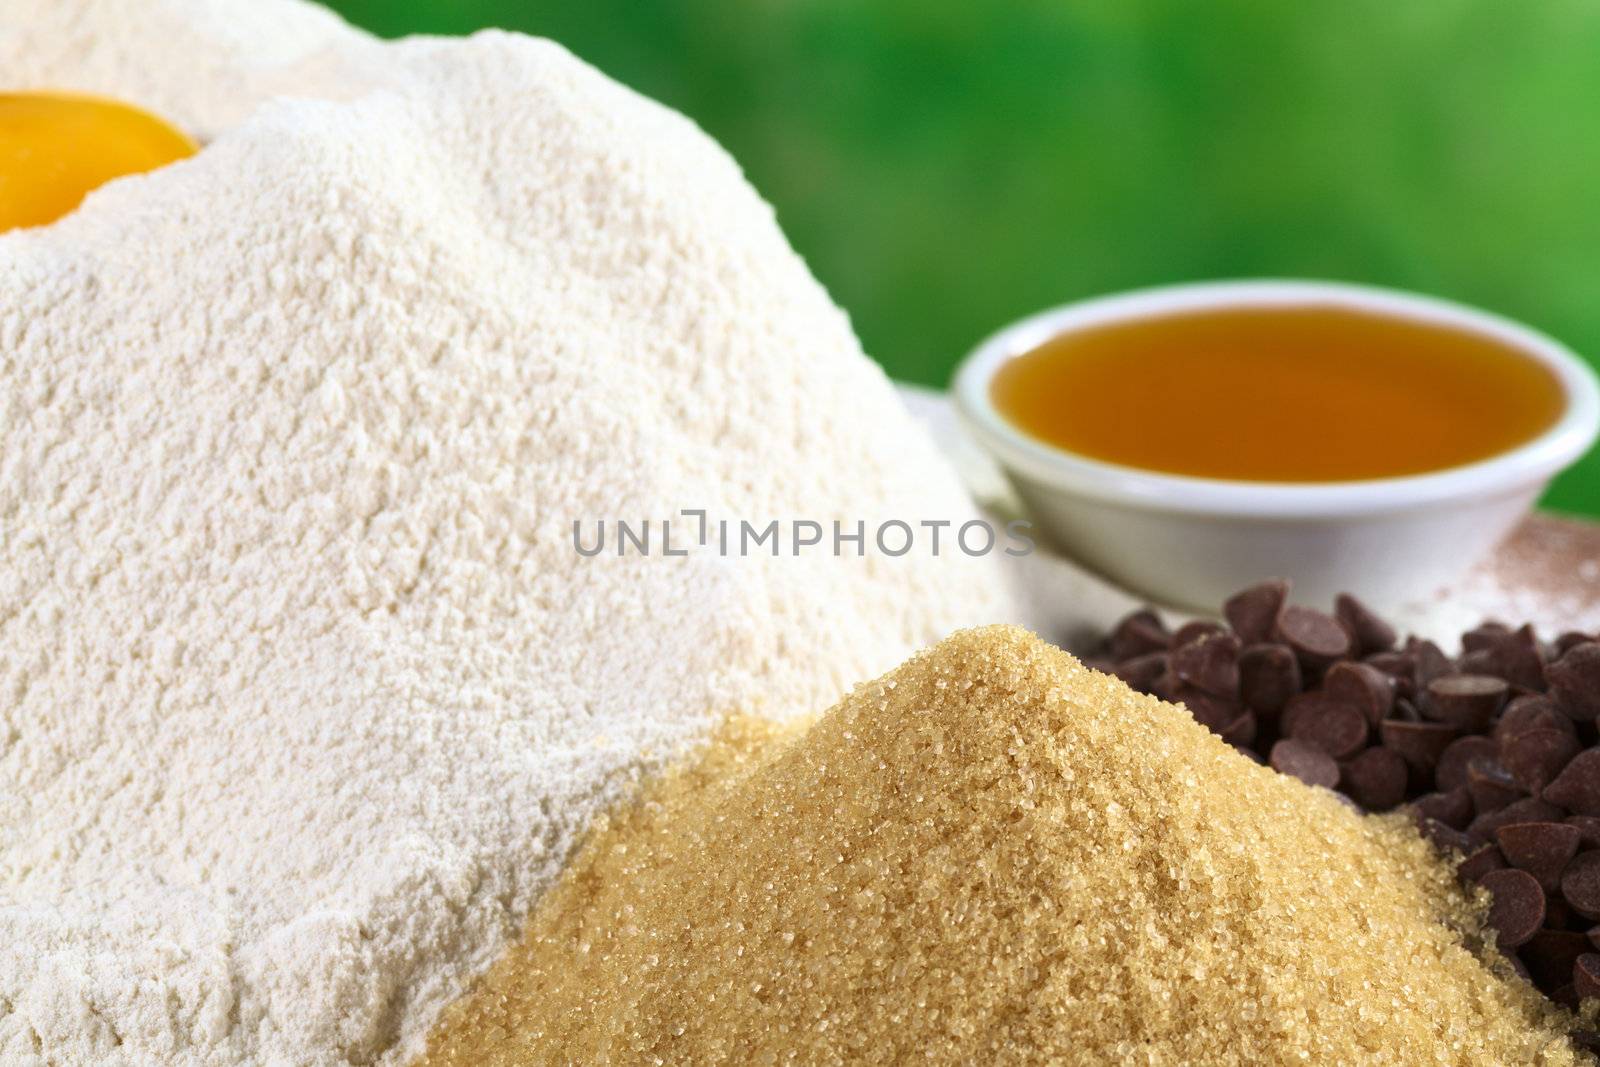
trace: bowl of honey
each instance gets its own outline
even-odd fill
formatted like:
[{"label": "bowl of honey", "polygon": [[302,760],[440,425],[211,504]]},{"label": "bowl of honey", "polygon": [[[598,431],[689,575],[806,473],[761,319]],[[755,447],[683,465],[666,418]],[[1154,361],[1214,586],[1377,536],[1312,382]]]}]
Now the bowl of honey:
[{"label": "bowl of honey", "polygon": [[957,373],[953,394],[965,425],[1003,467],[1043,537],[1065,553],[1131,590],[1174,606],[1199,608],[1265,576],[1292,577],[1298,593],[1319,602],[1356,587],[1394,605],[1443,587],[1490,551],[1532,507],[1551,478],[1590,448],[1600,428],[1600,387],[1588,365],[1552,338],[1498,315],[1435,298],[1363,286],[1315,281],[1232,281],[1181,285],[1098,298],[1045,311],[1000,330],[969,355]]}]

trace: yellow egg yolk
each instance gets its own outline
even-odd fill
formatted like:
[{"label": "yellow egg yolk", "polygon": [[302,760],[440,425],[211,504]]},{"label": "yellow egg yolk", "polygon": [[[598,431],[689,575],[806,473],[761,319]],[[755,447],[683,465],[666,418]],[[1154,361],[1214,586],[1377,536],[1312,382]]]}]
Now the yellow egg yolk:
[{"label": "yellow egg yolk", "polygon": [[47,224],[74,210],[88,193],[113,178],[149,171],[194,154],[198,148],[190,138],[160,118],[129,105],[101,97],[50,92],[0,93],[0,234],[14,228]]}]

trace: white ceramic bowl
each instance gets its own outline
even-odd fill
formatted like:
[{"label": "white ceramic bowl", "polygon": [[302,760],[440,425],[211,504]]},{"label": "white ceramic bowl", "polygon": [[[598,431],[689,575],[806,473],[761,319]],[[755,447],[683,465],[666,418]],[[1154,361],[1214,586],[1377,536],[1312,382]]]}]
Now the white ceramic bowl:
[{"label": "white ceramic bowl", "polygon": [[[954,401],[971,433],[1003,466],[1044,538],[1091,568],[1146,597],[1175,606],[1211,610],[1233,591],[1267,576],[1287,576],[1296,583],[1296,599],[1327,605],[1338,591],[1353,591],[1379,606],[1398,604],[1440,588],[1484,556],[1530,509],[1549,480],[1593,445],[1600,423],[1600,389],[1590,368],[1556,341],[1505,318],[1446,301],[1388,290],[1328,282],[1263,280],[1188,284],[1100,298],[1056,308],[1019,321],[987,339],[961,364],[954,383]],[[999,366],[1054,336],[1084,328],[1187,311],[1262,306],[1333,306],[1443,325],[1504,341],[1554,371],[1567,398],[1564,413],[1550,429],[1522,446],[1478,462],[1415,476],[1319,484],[1230,481],[1164,474],[1086,458],[1031,437],[1008,422],[991,403],[990,383]],[[1144,416],[1129,411],[1130,428]]]}]

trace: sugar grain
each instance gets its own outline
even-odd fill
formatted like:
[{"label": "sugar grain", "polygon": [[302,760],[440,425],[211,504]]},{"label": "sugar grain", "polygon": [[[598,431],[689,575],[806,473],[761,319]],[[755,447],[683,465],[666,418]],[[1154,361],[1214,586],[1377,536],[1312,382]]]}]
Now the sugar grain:
[{"label": "sugar grain", "polygon": [[555,1063],[764,1063],[1541,1064],[1579,1063],[1556,1012],[1501,962],[1480,959],[1483,901],[1465,897],[1447,867],[1400,818],[1359,817],[1332,795],[1248,762],[1177,708],[1137,694],[1019,630],[998,628],[962,633],[851,695],[795,741],[754,746],[747,730],[712,751],[707,768],[672,778],[603,827],[537,914],[527,937],[433,1035],[426,1067]]}]

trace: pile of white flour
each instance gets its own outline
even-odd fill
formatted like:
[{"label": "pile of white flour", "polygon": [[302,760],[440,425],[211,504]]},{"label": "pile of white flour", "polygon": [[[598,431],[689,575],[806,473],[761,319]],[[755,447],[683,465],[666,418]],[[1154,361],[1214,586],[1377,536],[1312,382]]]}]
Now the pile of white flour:
[{"label": "pile of white flour", "polygon": [[504,35],[380,44],[293,0],[0,0],[0,82],[111,91],[171,116],[210,139],[197,158],[104,188],[57,225],[0,236],[0,1061],[8,1065],[399,1063],[448,999],[511,939],[592,814],[729,710],[812,711],[956,626],[1013,617],[988,561],[918,551],[900,558],[579,557],[572,521],[663,518],[685,507],[749,519],[970,519],[972,506],[728,157],[686,120],[612,83],[550,43]]}]

